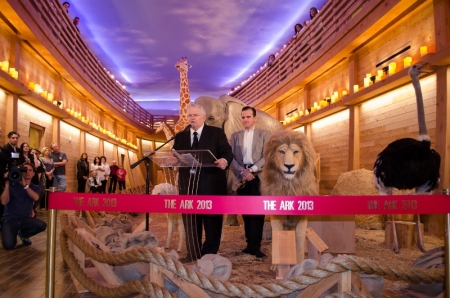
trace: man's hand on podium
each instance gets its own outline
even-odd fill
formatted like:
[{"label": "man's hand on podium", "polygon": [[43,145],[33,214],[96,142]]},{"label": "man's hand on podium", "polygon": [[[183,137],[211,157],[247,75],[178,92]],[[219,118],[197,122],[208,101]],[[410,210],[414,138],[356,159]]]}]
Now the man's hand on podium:
[{"label": "man's hand on podium", "polygon": [[223,170],[225,170],[227,166],[227,161],[223,158],[221,158],[219,159],[214,162],[217,166],[218,167]]}]

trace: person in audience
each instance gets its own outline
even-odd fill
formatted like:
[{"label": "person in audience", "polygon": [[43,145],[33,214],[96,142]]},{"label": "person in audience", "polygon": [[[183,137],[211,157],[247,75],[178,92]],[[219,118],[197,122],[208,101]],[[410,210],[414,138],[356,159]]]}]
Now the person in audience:
[{"label": "person in audience", "polygon": [[2,242],[3,248],[7,250],[12,249],[17,245],[17,235],[22,241],[23,245],[31,245],[32,243],[29,238],[45,230],[47,226],[45,222],[39,219],[33,217],[33,203],[39,199],[40,186],[32,184],[31,180],[35,173],[34,165],[30,163],[26,163],[22,166],[27,169],[22,175],[21,179],[17,182],[12,182],[8,180],[5,183],[5,188],[0,198],[2,203],[5,207],[4,213],[1,219],[2,223]]},{"label": "person in audience", "polygon": [[103,179],[100,179],[102,183],[102,193],[106,193],[106,189],[108,180],[110,175],[110,167],[108,163],[106,161],[106,157],[104,156],[102,156],[100,157],[101,163],[104,167],[104,175]]},{"label": "person in audience", "polygon": [[119,169],[117,171],[117,179],[119,186],[119,191],[126,190],[126,183],[125,185],[126,180],[126,176],[127,172],[123,167],[124,166],[119,166]]},{"label": "person in audience", "polygon": [[[53,160],[50,156],[50,148],[46,147],[43,147],[41,151],[41,156],[40,160],[44,168],[46,181],[45,186],[46,190],[53,186],[53,175],[54,169]],[[48,204],[48,194],[47,192],[45,196],[40,202],[40,206],[41,210],[45,210],[47,208]]]},{"label": "person in audience", "polygon": [[[38,165],[35,168],[35,174],[32,179],[31,182],[36,185],[39,185],[40,188],[39,199],[38,201],[34,203],[34,209],[36,215],[36,210],[45,196],[45,184],[46,182],[45,177],[45,173],[44,175],[45,170],[41,161],[38,157],[40,153],[39,150],[35,149],[36,148],[31,148],[29,152],[30,156],[33,156],[36,164]],[[23,152],[25,151],[22,148]]]},{"label": "person in audience", "polygon": [[85,191],[87,179],[89,178],[89,167],[88,156],[85,152],[81,154],[80,158],[77,162],[77,175],[78,187],[77,192],[80,193],[84,193]]},{"label": "person in audience", "polygon": [[[0,196],[3,191],[4,185],[4,173],[6,166],[5,161],[1,152],[1,148],[0,151]],[[3,204],[0,204],[0,219],[3,215],[4,208]],[[2,129],[0,126],[0,138],[2,134]],[[1,220],[0,222],[0,228],[1,226]]]},{"label": "person in audience", "polygon": [[[100,182],[104,180],[105,180],[105,172],[106,168],[104,164],[102,164],[101,158],[97,156],[96,156],[92,165],[91,166],[91,171],[96,171]],[[102,190],[102,189],[98,192],[103,193]],[[101,182],[100,184],[102,184]]]},{"label": "person in audience", "polygon": [[21,150],[18,146],[18,142],[20,135],[15,131],[10,131],[8,134],[8,143],[4,145],[1,149],[1,151],[5,166],[4,171],[4,177],[7,177],[9,170],[10,169],[14,166],[18,166],[19,164],[19,159],[21,151]]},{"label": "person in audience", "polygon": [[20,147],[21,151],[19,155],[19,159],[18,164],[20,165],[25,163],[26,162],[33,164],[35,168],[36,169],[39,165],[40,164],[38,159],[35,155],[31,153],[31,149],[28,143],[25,142],[20,145]]},{"label": "person in audience", "polygon": [[64,9],[66,12],[67,13],[69,13],[70,3],[68,2],[63,2],[62,5]]},{"label": "person in audience", "polygon": [[119,168],[117,165],[115,159],[114,161],[113,159],[112,164],[110,167],[110,182],[109,189],[108,193],[114,193],[116,192],[117,182],[117,171]]},{"label": "person in audience", "polygon": [[296,23],[298,24],[295,24],[294,28],[295,32],[295,35],[299,35],[298,34],[303,28],[303,27],[300,23]]},{"label": "person in audience", "polygon": [[305,26],[310,23],[310,22],[318,13],[318,12],[317,8],[313,7],[311,7],[310,10],[310,20],[305,20],[303,23],[304,27]]},{"label": "person in audience", "polygon": [[267,64],[268,67],[271,67],[273,64],[275,60],[275,55],[273,54],[271,54],[268,59]]},{"label": "person in audience", "polygon": [[73,20],[73,25],[74,23],[75,27],[78,31],[79,33],[80,31],[78,27],[79,21],[80,23],[80,19],[79,17],[75,17]]},{"label": "person in audience", "polygon": [[59,145],[55,143],[51,143],[50,147],[52,151],[50,156],[53,160],[54,169],[53,176],[53,187],[55,187],[59,188],[59,191],[63,192],[66,190],[67,186],[66,173],[66,169],[65,167],[68,162],[68,159],[65,153],[60,151]]},{"label": "person in audience", "polygon": [[92,170],[91,176],[88,180],[88,187],[90,192],[95,193],[101,193],[102,191],[102,185],[100,180],[98,176],[98,173],[95,169],[93,172]]}]

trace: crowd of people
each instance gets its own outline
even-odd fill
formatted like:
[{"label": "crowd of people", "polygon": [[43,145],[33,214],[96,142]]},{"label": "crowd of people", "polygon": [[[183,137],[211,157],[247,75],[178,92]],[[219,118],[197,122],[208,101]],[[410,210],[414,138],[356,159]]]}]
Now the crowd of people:
[{"label": "crowd of people", "polygon": [[[0,213],[3,247],[7,249],[15,247],[17,235],[21,239],[24,245],[31,245],[30,237],[46,229],[46,224],[36,218],[37,209],[44,210],[48,208],[48,189],[54,186],[54,190],[63,192],[67,189],[66,168],[68,161],[67,155],[61,151],[57,143],[52,143],[49,147],[45,147],[41,150],[30,147],[29,143],[24,142],[19,145],[20,134],[15,131],[10,131],[7,136],[9,141],[1,148],[0,159],[0,190],[1,196]],[[108,165],[105,156],[95,157],[93,163],[89,164],[87,153],[82,153],[76,165],[78,186],[77,191],[81,193],[88,191],[94,193],[116,193],[118,183],[120,191],[125,190],[125,184],[127,171],[121,166],[117,166],[115,159]],[[109,179],[109,189],[105,188]],[[0,127],[0,137],[2,132]]]},{"label": "crowd of people", "polygon": [[[80,19],[77,15],[76,18],[75,16],[72,22],[75,27],[76,28],[79,33],[80,31],[78,27],[79,21],[80,23]],[[63,8],[67,14],[69,13],[70,3],[66,1],[61,4]]]},{"label": "crowd of people", "polygon": [[[297,23],[294,26],[294,35],[288,43],[289,44],[295,39],[297,38],[302,29],[310,23],[319,12],[317,8],[315,7],[311,7],[310,10],[310,18],[309,20],[305,20],[301,23],[303,24]],[[268,59],[266,63],[267,68],[268,67],[272,66],[275,60],[276,55],[274,54],[270,54]]]},{"label": "crowd of people", "polygon": [[[210,154],[202,157],[202,162],[217,165],[213,167],[180,167],[178,178],[179,195],[227,195],[227,169],[231,168],[239,180],[244,182],[236,194],[244,196],[259,195],[260,180],[258,176],[265,164],[263,150],[269,135],[268,131],[255,128],[256,118],[256,110],[249,106],[242,108],[241,117],[244,129],[233,134],[230,144],[223,129],[205,124],[206,112],[203,106],[193,103],[187,109],[190,127],[175,136],[173,150],[209,150]],[[30,237],[46,229],[46,223],[35,217],[37,204],[46,209],[45,188],[54,187],[59,191],[65,191],[67,186],[66,179],[66,167],[68,158],[55,142],[39,151],[31,148],[28,143],[23,143],[18,147],[20,135],[12,130],[8,135],[8,143],[1,148],[0,165],[4,189],[1,195],[1,202],[5,212],[1,215],[2,231],[2,242],[5,249],[15,248],[18,236],[24,245],[31,245]],[[187,255],[180,260],[184,263],[194,261],[207,254],[218,254],[221,239],[223,220],[223,214],[182,214],[186,235]],[[91,163],[85,151],[76,162],[76,175],[78,183],[78,192],[107,193],[115,193],[118,184],[120,190],[125,189],[126,171],[122,166],[118,166],[114,159],[109,165],[105,156],[95,156]],[[264,215],[243,215],[247,245],[241,252],[262,259],[267,257],[261,250],[261,244],[264,219]],[[13,177],[12,172],[18,172],[22,173],[21,178]],[[205,233],[204,242],[202,235],[203,229]],[[174,155],[176,162],[178,157]]]}]

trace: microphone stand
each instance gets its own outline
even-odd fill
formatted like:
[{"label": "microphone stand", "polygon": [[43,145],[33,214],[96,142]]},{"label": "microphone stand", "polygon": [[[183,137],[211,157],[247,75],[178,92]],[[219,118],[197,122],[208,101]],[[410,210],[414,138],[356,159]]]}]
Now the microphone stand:
[{"label": "microphone stand", "polygon": [[[160,149],[168,143],[174,140],[174,139],[176,135],[161,145],[149,154],[148,156],[144,154],[144,156],[139,160],[131,165],[130,168],[133,169],[138,166],[138,165],[144,161],[145,161],[146,169],[146,189],[145,194],[149,195],[150,187],[150,161],[151,161],[150,157],[152,156]],[[146,213],[146,231],[149,231],[149,213]]]}]

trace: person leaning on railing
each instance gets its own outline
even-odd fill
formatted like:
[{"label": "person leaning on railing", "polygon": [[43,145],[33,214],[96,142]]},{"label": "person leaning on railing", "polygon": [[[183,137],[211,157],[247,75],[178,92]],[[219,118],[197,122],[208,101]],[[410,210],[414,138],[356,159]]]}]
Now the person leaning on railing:
[{"label": "person leaning on railing", "polygon": [[308,25],[311,21],[318,13],[318,12],[317,8],[313,7],[311,7],[310,10],[310,20],[305,20],[303,23],[304,26]]}]

